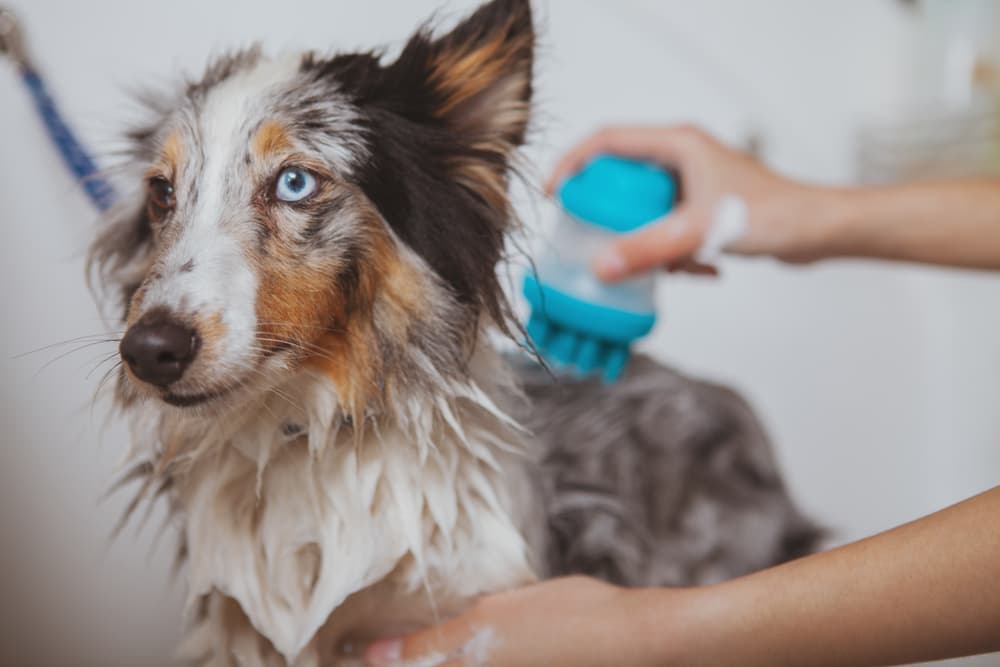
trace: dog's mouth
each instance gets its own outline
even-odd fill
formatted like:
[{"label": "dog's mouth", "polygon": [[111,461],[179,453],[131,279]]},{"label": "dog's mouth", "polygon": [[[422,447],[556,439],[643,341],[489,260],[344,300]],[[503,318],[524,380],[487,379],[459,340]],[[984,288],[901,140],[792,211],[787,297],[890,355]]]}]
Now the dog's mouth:
[{"label": "dog's mouth", "polygon": [[223,390],[225,391],[208,392],[196,394],[178,394],[171,392],[167,392],[160,397],[164,402],[176,407],[186,408],[205,404],[224,397],[230,394],[232,390]]},{"label": "dog's mouth", "polygon": [[185,408],[200,406],[221,401],[237,393],[248,384],[250,378],[245,378],[229,383],[223,388],[195,393],[178,393],[167,388],[160,395],[160,400],[174,407]]}]

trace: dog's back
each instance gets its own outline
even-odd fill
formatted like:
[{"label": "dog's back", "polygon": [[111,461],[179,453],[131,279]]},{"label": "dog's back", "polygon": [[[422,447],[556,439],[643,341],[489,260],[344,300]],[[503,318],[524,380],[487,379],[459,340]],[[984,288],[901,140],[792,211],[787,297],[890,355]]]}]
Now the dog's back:
[{"label": "dog's back", "polygon": [[784,485],[769,440],[746,400],[727,388],[691,379],[644,356],[635,358],[625,376],[615,384],[553,376],[538,366],[524,364],[519,368],[530,407],[524,419],[544,449],[543,473],[549,536],[547,559],[551,575],[584,574],[631,586],[710,584],[760,569],[809,553],[823,533],[795,508]]}]

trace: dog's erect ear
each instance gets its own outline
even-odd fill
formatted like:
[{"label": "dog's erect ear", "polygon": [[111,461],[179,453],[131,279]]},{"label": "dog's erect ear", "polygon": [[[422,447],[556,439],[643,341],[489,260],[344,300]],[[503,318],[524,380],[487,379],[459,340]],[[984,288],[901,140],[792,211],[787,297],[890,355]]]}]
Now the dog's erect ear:
[{"label": "dog's erect ear", "polygon": [[524,142],[529,119],[532,90],[534,36],[530,0],[494,0],[478,10],[445,35],[435,38],[428,27],[418,31],[408,42],[395,62],[387,68],[387,81],[395,83],[401,112],[431,125],[442,125],[457,143],[447,161],[452,174],[463,184],[498,209],[507,209],[507,174],[511,153]]},{"label": "dog's erect ear", "polygon": [[435,39],[425,30],[418,32],[408,43],[390,70],[399,70],[398,75],[423,84],[426,97],[409,100],[423,106],[422,110],[455,131],[476,141],[498,139],[512,145],[522,144],[527,126],[532,86],[534,33],[529,0],[495,0],[481,8],[446,35]]},{"label": "dog's erect ear", "polygon": [[449,130],[454,136],[476,147],[495,150],[502,147],[491,142],[503,142],[505,152],[523,143],[530,113],[534,43],[535,39],[530,0],[494,0],[479,9],[446,34],[435,37],[431,26],[425,26],[410,38],[396,60],[384,66],[374,54],[344,54],[322,63],[308,58],[302,68],[335,79],[339,87],[362,106],[391,112],[408,120]]}]

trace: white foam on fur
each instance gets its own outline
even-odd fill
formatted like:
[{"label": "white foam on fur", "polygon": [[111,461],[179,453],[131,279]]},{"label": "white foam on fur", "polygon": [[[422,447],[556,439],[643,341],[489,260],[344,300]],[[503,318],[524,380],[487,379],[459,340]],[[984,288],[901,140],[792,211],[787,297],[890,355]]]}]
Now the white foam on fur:
[{"label": "white foam on fur", "polygon": [[398,663],[393,667],[438,667],[449,662],[459,661],[465,667],[487,667],[490,663],[490,658],[493,651],[499,644],[495,630],[491,627],[485,627],[476,632],[466,643],[457,650],[449,653],[436,652],[423,657]]}]

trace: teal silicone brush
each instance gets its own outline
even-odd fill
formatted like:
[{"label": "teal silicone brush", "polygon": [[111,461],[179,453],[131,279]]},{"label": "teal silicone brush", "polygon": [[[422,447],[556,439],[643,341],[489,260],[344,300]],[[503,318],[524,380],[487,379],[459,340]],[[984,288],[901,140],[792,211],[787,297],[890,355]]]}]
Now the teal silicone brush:
[{"label": "teal silicone brush", "polygon": [[654,165],[610,156],[600,156],[563,183],[557,193],[562,210],[554,235],[545,252],[536,262],[536,273],[527,275],[524,282],[524,293],[532,309],[527,331],[535,347],[552,367],[581,375],[597,375],[607,382],[617,381],[627,365],[632,344],[651,330],[656,320],[653,279],[651,275],[615,284],[601,283],[591,271],[592,258],[620,235],[629,233],[666,215],[675,205],[677,189],[674,179],[664,170]]}]

